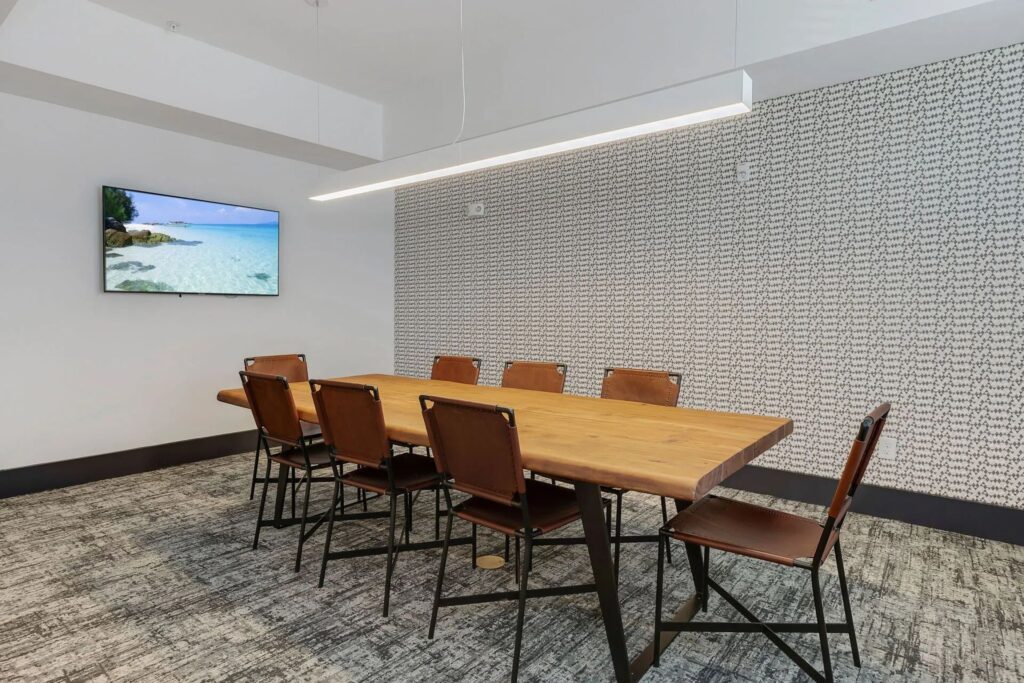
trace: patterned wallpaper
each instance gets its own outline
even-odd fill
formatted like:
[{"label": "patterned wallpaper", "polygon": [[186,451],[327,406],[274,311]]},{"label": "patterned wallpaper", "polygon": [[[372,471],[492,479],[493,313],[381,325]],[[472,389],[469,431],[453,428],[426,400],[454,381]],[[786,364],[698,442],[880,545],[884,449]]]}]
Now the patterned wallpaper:
[{"label": "patterned wallpaper", "polygon": [[[683,373],[680,405],[787,416],[796,421],[794,435],[755,462],[759,465],[837,477],[859,419],[882,399],[895,405],[887,433],[897,441],[895,460],[875,459],[866,479],[871,483],[1024,509],[1024,76],[1024,44],[1010,47],[759,103],[748,116],[404,188],[396,194],[395,367],[400,374],[426,375],[434,353],[468,353],[484,359],[481,382],[497,384],[504,359],[546,359],[568,363],[566,392],[596,396],[605,365],[663,368]],[[464,206],[471,201],[487,202],[487,217],[467,219]],[[735,179],[737,162],[750,162],[754,176],[744,184]]]}]

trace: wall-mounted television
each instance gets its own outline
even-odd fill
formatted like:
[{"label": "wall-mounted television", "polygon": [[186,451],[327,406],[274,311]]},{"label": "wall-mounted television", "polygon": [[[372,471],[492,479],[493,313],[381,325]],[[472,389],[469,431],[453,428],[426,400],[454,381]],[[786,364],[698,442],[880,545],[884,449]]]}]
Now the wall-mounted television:
[{"label": "wall-mounted television", "polygon": [[108,186],[103,186],[101,227],[103,248],[104,292],[131,292],[273,296],[279,294],[279,213],[275,211]]}]

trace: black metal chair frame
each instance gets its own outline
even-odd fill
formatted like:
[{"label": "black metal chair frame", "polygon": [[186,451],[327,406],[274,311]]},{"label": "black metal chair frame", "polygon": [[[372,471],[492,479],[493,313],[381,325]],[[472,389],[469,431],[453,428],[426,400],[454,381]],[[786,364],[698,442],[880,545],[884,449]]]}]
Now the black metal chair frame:
[{"label": "black metal chair frame", "polygon": [[[522,496],[512,504],[522,512],[522,528],[516,531],[516,579],[519,590],[492,592],[442,597],[443,585],[447,562],[449,546],[455,543],[451,539],[452,522],[458,507],[453,507],[451,498],[452,482],[446,478],[441,485],[445,499],[447,515],[445,532],[427,639],[433,639],[436,627],[439,608],[508,600],[518,600],[518,607],[511,681],[517,681],[518,676],[526,602],[527,598],[550,597],[596,592],[596,587],[594,583],[536,589],[528,589],[528,579],[532,568],[534,545],[573,545],[577,543],[576,539],[547,538],[541,540],[542,530],[531,527],[527,496]],[[495,410],[506,417],[510,426],[515,427],[515,414],[511,409],[498,406]],[[421,410],[426,411],[429,397],[420,395]],[[519,560],[519,542],[523,543],[525,553],[521,564]],[[475,553],[476,525],[472,523],[473,529],[474,557]],[[604,501],[607,513],[609,501]]]},{"label": "black metal chair frame", "polygon": [[[384,461],[388,482],[386,495],[389,499],[389,509],[385,511],[367,511],[365,491],[353,485],[363,496],[362,500],[357,499],[356,504],[363,503],[363,512],[346,513],[345,509],[353,504],[346,505],[344,499],[343,465],[347,463],[330,447],[332,478],[335,484],[333,504],[327,514],[327,531],[318,583],[318,587],[323,587],[328,562],[335,560],[380,555],[387,555],[383,616],[389,616],[391,587],[394,569],[400,552],[436,548],[441,547],[439,515],[440,511],[437,492],[440,486],[440,474],[435,490],[435,537],[434,541],[410,542],[410,534],[412,527],[412,509],[419,491],[411,491],[395,487],[393,465],[394,453],[390,449]],[[335,521],[350,521],[389,518],[388,540],[386,545],[336,551],[330,551]],[[397,536],[405,542],[396,542],[397,510],[397,496],[402,496],[404,505],[402,530]],[[475,544],[475,537],[456,538],[451,542],[455,545]],[[373,394],[375,400],[379,400],[379,393],[376,387],[366,385],[365,389]],[[315,379],[309,382],[314,391]],[[391,441],[392,446],[401,445]]]},{"label": "black metal chair frame", "polygon": [[[304,544],[316,531],[324,520],[326,513],[321,514],[311,529],[307,530],[309,494],[312,481],[332,481],[333,478],[312,476],[314,471],[328,467],[327,463],[315,465],[311,463],[306,439],[302,438],[296,443],[269,436],[261,424],[258,426],[259,438],[258,443],[265,452],[267,460],[267,476],[263,480],[263,484],[256,528],[253,543],[253,550],[257,549],[261,530],[265,525],[280,528],[300,524],[300,531],[295,566],[296,573],[300,570],[302,553]],[[270,441],[282,446],[282,452],[298,449],[302,454],[304,463],[303,476],[297,480],[299,487],[305,482],[305,491],[301,517],[295,518],[295,492],[294,488],[296,480],[292,472],[287,479],[292,483],[292,517],[281,519],[264,519],[263,515],[265,508],[270,471],[272,462],[270,447]],[[288,387],[288,380],[282,376],[276,376],[276,380]],[[239,374],[244,386],[248,379],[244,371]],[[287,467],[293,471],[294,467],[278,462],[280,468]]]},{"label": "black metal chair frame", "polygon": [[[257,434],[257,441],[254,453],[254,459],[251,479],[249,500],[253,500],[257,483],[263,483],[270,478],[270,468],[268,467],[264,477],[259,477],[258,472],[261,455],[262,443],[260,434]],[[296,484],[301,480],[289,476],[288,481],[291,485],[292,497],[293,515],[294,517],[294,500]],[[243,360],[243,367],[247,372],[251,366],[258,359],[255,357],[248,357]],[[303,352],[294,355],[301,359],[304,364],[306,363],[306,356]],[[314,443],[320,436],[313,435],[308,438],[308,444]],[[331,481],[331,478],[320,478],[314,477],[312,481]]]},{"label": "black metal chair frame", "polygon": [[[250,500],[254,500],[254,495],[256,484],[268,483],[277,481],[278,480],[270,476],[270,469],[268,468],[263,477],[258,476],[258,468],[261,457],[262,445],[262,435],[257,432],[257,440],[255,450],[255,454],[253,472],[251,483]],[[301,477],[288,476],[287,481],[290,484],[293,498],[295,494],[296,484],[303,480]],[[318,436],[303,437],[307,446],[314,446],[320,437]],[[314,477],[312,481],[332,481],[332,477]]]},{"label": "black metal chair frame", "polygon": [[[717,593],[748,621],[746,622],[686,622],[662,620],[663,585],[665,549],[673,538],[666,526],[660,532],[657,578],[653,666],[659,666],[661,631],[735,633],[761,632],[813,680],[832,683],[833,675],[828,637],[828,633],[845,633],[849,635],[854,666],[861,667],[849,594],[838,533],[841,529],[858,484],[856,481],[849,490],[848,498],[837,518],[831,514],[827,516],[814,556],[798,560],[793,566],[810,571],[816,621],[791,623],[764,622],[709,576],[710,547],[684,542],[696,590],[696,599],[701,611],[706,612],[709,588]],[[819,572],[829,550],[829,541],[835,531],[836,537],[833,545],[846,622],[826,622]],[[819,635],[824,675],[817,670],[780,637],[778,633],[815,633]],[[857,439],[863,443],[870,433],[875,423],[869,415],[861,424]],[[872,441],[868,448],[873,449],[888,414],[886,412],[878,422],[880,428],[872,434]]]}]

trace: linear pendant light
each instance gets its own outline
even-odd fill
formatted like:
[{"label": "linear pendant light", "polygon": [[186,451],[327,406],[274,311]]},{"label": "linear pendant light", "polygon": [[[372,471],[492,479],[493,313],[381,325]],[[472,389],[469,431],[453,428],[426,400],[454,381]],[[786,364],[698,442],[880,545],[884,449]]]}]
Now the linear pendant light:
[{"label": "linear pendant light", "polygon": [[312,196],[312,200],[327,201],[452,176],[668,130],[750,112],[752,97],[752,82],[745,71],[737,70],[716,76],[651,92],[444,146],[346,171],[332,180],[333,190]]}]

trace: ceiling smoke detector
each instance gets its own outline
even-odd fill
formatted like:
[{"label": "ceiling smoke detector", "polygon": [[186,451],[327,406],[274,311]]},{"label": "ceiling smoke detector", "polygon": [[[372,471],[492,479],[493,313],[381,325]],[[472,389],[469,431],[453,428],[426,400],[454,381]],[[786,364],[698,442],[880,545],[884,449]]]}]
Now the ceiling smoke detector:
[{"label": "ceiling smoke detector", "polygon": [[174,33],[178,33],[180,29],[180,24],[175,21],[166,21],[166,28],[169,32]]}]

